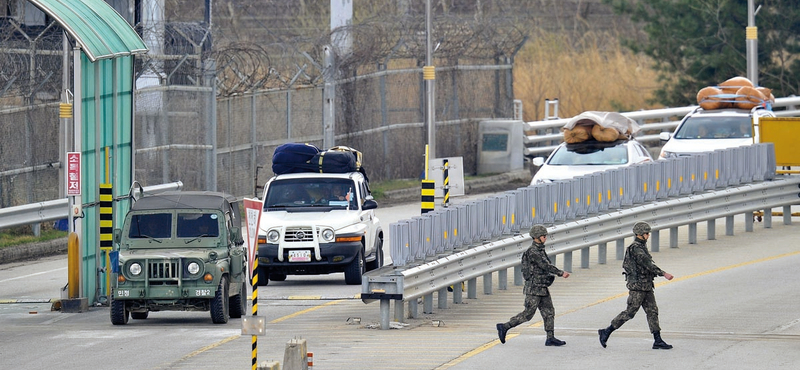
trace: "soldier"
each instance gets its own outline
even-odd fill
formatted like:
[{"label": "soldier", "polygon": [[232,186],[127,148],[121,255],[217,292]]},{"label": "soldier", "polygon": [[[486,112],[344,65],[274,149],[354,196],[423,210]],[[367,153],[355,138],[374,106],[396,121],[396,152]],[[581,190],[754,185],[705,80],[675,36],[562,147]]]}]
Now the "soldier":
[{"label": "soldier", "polygon": [[554,274],[568,279],[570,274],[559,269],[551,263],[547,256],[544,248],[547,235],[546,227],[536,224],[530,230],[530,234],[533,239],[533,244],[523,254],[521,260],[522,273],[525,279],[524,294],[525,294],[524,311],[511,318],[508,322],[496,324],[500,341],[504,344],[508,330],[532,319],[538,307],[543,318],[545,330],[547,335],[545,346],[561,346],[567,343],[554,337],[554,319],[555,313],[548,287],[554,282]]},{"label": "soldier", "polygon": [[638,222],[632,227],[635,238],[634,242],[627,248],[623,263],[624,274],[626,278],[629,295],[627,302],[627,308],[615,317],[607,328],[598,330],[600,343],[605,349],[607,340],[612,332],[634,317],[640,306],[644,309],[649,327],[654,339],[653,349],[670,349],[674,347],[666,343],[661,339],[658,317],[658,309],[654,293],[653,279],[657,276],[662,276],[669,280],[673,280],[673,275],[665,272],[655,265],[649,252],[646,243],[649,238],[651,229],[650,225],[645,222]]}]

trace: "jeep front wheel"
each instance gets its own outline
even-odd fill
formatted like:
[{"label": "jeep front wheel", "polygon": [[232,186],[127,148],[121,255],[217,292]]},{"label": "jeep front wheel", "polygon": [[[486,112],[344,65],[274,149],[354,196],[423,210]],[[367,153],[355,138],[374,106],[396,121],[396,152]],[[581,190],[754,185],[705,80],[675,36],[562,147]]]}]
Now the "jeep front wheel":
[{"label": "jeep front wheel", "polygon": [[239,294],[233,296],[229,298],[230,317],[235,318],[241,318],[245,313],[247,305],[246,301],[247,291],[246,285],[243,281],[241,284],[241,289]]},{"label": "jeep front wheel", "polygon": [[228,277],[224,276],[220,279],[220,283],[217,289],[214,297],[211,303],[210,312],[213,324],[223,324],[228,322],[230,315],[229,309],[228,288],[229,290],[227,278]]},{"label": "jeep front wheel", "polygon": [[110,314],[111,321],[113,325],[123,325],[127,324],[129,317],[129,312],[126,307],[124,301],[120,301],[112,299],[111,305]]},{"label": "jeep front wheel", "polygon": [[345,271],[345,282],[349,285],[353,285],[362,284],[362,277],[365,269],[365,265],[363,255],[363,251],[359,251],[353,260],[348,266]]}]

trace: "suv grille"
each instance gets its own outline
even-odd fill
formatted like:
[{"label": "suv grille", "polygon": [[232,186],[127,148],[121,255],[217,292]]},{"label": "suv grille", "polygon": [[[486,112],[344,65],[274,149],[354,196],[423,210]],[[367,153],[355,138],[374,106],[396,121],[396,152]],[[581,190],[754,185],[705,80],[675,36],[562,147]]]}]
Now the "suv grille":
[{"label": "suv grille", "polygon": [[304,226],[300,227],[287,227],[286,232],[284,239],[287,242],[306,242],[313,241],[314,237],[313,236],[314,231],[311,227]]},{"label": "suv grille", "polygon": [[177,279],[179,275],[179,271],[180,265],[178,261],[157,261],[159,262],[150,261],[148,264],[148,279]]}]

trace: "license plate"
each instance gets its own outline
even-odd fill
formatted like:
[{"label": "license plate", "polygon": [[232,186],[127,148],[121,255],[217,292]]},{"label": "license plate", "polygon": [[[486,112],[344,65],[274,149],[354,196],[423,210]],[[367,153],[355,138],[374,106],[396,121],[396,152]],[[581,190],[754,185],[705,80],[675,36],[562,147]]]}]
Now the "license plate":
[{"label": "license plate", "polygon": [[289,262],[310,262],[311,260],[310,251],[306,250],[292,250],[290,251],[289,252]]}]

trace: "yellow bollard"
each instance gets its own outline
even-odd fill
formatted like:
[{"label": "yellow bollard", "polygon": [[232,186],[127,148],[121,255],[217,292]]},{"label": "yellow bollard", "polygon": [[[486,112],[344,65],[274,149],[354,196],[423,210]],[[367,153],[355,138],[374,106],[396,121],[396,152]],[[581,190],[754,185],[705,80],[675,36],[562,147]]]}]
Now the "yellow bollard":
[{"label": "yellow bollard", "polygon": [[68,241],[68,290],[69,298],[72,299],[79,298],[80,276],[80,264],[79,241],[77,233],[73,232],[69,234]]}]

